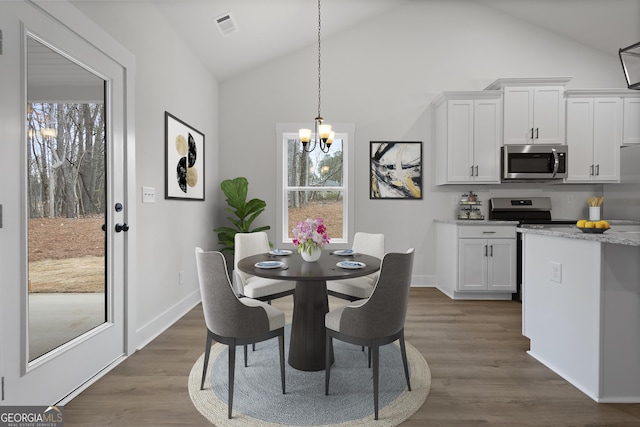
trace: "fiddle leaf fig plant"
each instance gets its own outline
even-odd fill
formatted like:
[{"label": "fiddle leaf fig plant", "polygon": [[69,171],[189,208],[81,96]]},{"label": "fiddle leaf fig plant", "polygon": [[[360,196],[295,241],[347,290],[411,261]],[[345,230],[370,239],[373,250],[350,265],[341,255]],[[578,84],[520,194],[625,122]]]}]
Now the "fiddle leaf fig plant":
[{"label": "fiddle leaf fig plant", "polygon": [[258,227],[253,229],[251,228],[253,221],[266,209],[266,202],[260,199],[254,198],[247,202],[248,186],[248,180],[244,177],[238,177],[234,179],[228,179],[221,182],[221,189],[225,195],[229,206],[224,210],[231,213],[235,216],[228,216],[227,219],[232,223],[234,227],[219,227],[214,229],[214,232],[218,233],[218,243],[223,245],[222,252],[227,252],[234,253],[235,248],[234,239],[236,233],[247,233],[263,231],[271,229],[269,225]]}]

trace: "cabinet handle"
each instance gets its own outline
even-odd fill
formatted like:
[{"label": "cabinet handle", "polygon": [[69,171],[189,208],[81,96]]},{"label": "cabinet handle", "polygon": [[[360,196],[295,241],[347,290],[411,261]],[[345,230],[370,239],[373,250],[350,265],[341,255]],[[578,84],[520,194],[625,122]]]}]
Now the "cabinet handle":
[{"label": "cabinet handle", "polygon": [[596,175],[599,176],[599,164],[597,164],[596,167]]},{"label": "cabinet handle", "polygon": [[484,256],[487,257],[488,255],[488,249],[487,245],[484,245]]},{"label": "cabinet handle", "polygon": [[494,234],[497,232],[493,231],[483,231],[482,234]]},{"label": "cabinet handle", "polygon": [[479,172],[478,165],[476,165],[475,168],[475,176],[478,177],[479,175],[478,176]]},{"label": "cabinet handle", "polygon": [[539,128],[536,128],[536,132],[535,139],[539,139]]},{"label": "cabinet handle", "polygon": [[594,167],[593,163],[590,167],[590,176],[593,176],[594,174]]},{"label": "cabinet handle", "polygon": [[534,139],[534,128],[531,128],[531,139]]},{"label": "cabinet handle", "polygon": [[493,257],[493,245],[490,245],[490,256]]},{"label": "cabinet handle", "polygon": [[471,169],[471,173],[470,176],[473,177],[474,175],[474,167],[473,165],[469,168]]}]

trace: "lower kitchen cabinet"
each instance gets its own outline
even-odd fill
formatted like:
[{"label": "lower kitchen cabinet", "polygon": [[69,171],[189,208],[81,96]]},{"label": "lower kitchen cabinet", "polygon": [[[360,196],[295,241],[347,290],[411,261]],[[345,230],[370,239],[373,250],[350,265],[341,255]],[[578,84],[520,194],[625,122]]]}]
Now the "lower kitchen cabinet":
[{"label": "lower kitchen cabinet", "polygon": [[458,291],[502,291],[515,292],[516,256],[516,239],[483,239],[473,238],[471,239],[459,239],[459,280]]},{"label": "lower kitchen cabinet", "polygon": [[486,222],[470,225],[464,221],[453,221],[436,223],[437,242],[436,257],[438,288],[452,299],[512,299],[512,293],[516,291],[516,224],[490,225]]}]

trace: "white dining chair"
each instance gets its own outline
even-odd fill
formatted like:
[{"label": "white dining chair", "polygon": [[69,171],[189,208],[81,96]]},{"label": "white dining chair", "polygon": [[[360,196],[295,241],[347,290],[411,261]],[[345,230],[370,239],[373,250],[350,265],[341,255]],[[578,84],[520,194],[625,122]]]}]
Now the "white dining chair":
[{"label": "white dining chair", "polygon": [[[327,290],[330,295],[346,300],[351,301],[367,298],[371,295],[379,273],[377,272],[372,274],[355,278],[341,280],[327,281]],[[376,234],[361,232],[355,232],[352,248],[354,253],[360,253],[373,256],[381,260],[385,253],[385,238],[384,234]]]},{"label": "white dining chair", "polygon": [[279,280],[263,278],[248,274],[243,272],[238,269],[238,261],[249,256],[270,252],[270,247],[267,234],[264,232],[255,232],[253,233],[236,233],[234,241],[235,245],[234,258],[234,287],[238,295],[244,296],[262,301],[268,301],[293,294],[296,283],[295,281]]}]

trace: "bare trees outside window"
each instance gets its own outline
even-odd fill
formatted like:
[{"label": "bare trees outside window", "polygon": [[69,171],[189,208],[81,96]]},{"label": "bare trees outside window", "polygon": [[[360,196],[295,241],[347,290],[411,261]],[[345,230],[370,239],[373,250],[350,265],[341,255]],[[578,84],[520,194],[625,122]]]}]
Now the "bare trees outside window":
[{"label": "bare trees outside window", "polygon": [[335,239],[344,238],[344,213],[345,191],[343,153],[344,140],[336,137],[328,153],[323,153],[319,148],[310,153],[304,152],[298,139],[293,136],[286,139],[287,159],[287,181],[286,185],[288,237],[291,238],[291,230],[297,222],[309,218],[323,218],[330,237]]},{"label": "bare trees outside window", "polygon": [[100,214],[104,211],[105,155],[105,125],[103,104],[30,103],[27,110],[27,129],[29,213],[31,218],[52,218],[56,217],[73,218],[94,214]]}]

